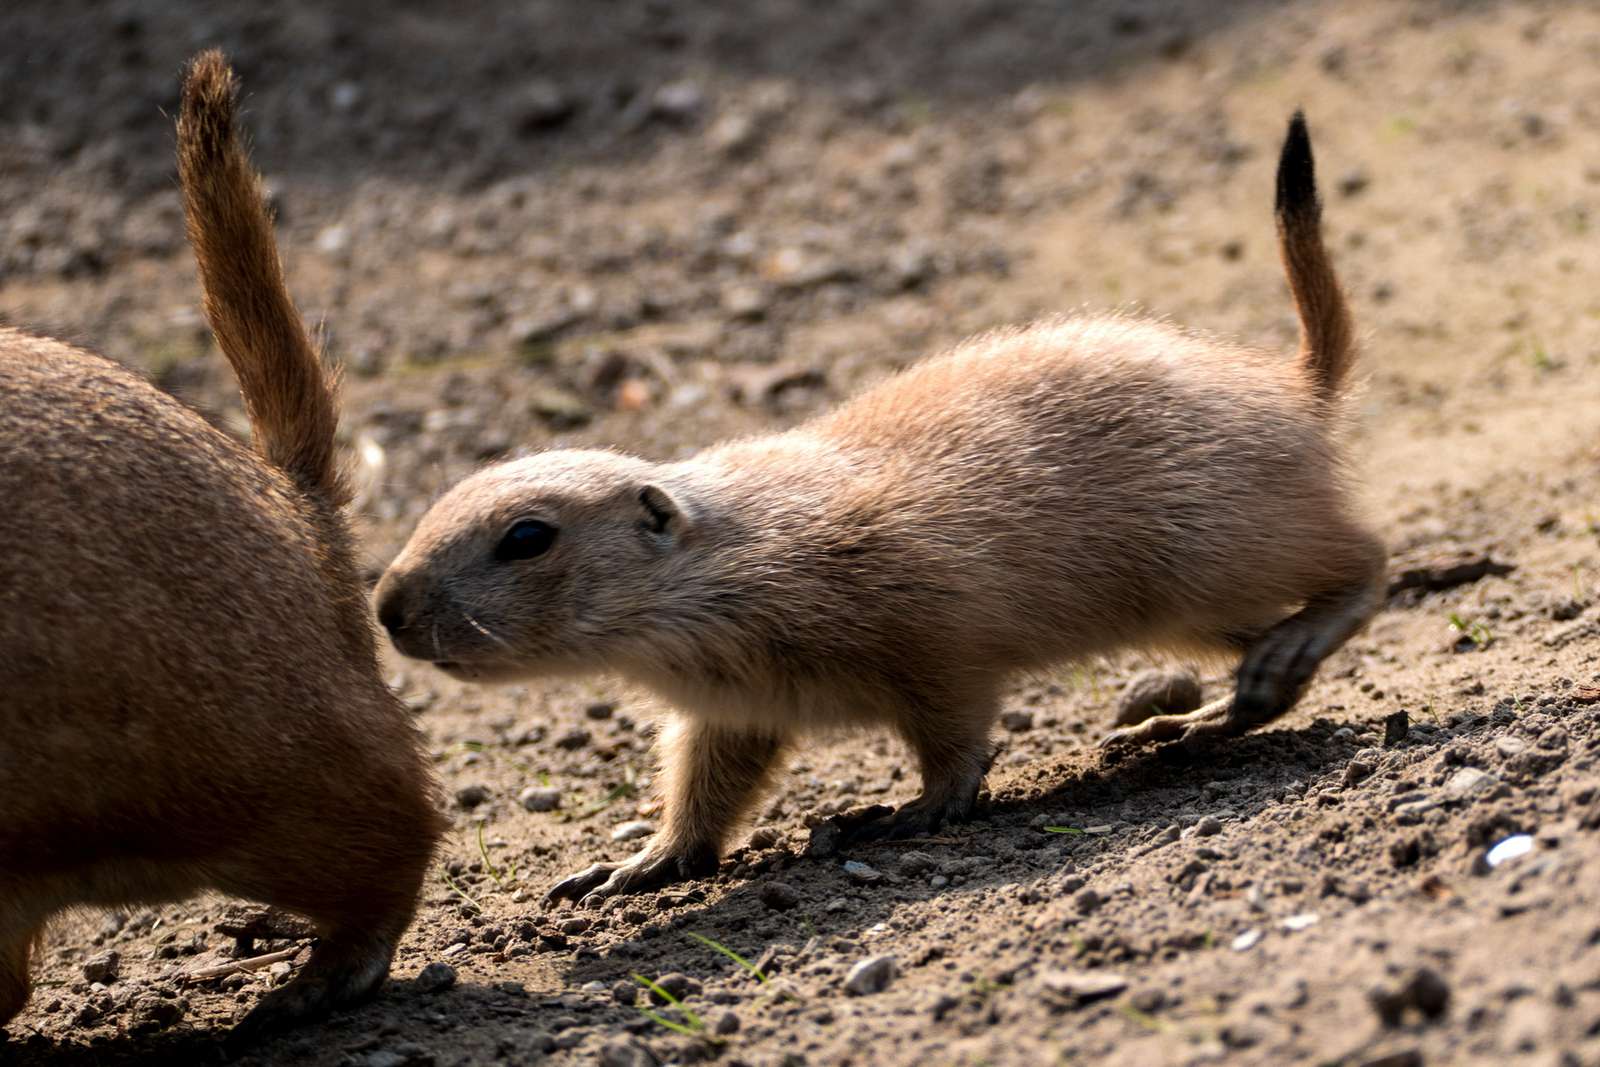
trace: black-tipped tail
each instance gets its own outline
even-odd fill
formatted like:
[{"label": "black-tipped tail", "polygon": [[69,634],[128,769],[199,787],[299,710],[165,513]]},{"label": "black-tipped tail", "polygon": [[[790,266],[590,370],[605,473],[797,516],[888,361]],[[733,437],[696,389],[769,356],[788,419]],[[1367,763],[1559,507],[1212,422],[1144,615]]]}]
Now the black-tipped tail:
[{"label": "black-tipped tail", "polygon": [[1296,110],[1290,121],[1278,165],[1275,206],[1282,257],[1302,327],[1301,358],[1318,398],[1326,400],[1336,399],[1344,384],[1354,357],[1353,328],[1345,298],[1324,248],[1321,235],[1321,204],[1317,193],[1311,141],[1303,112]]},{"label": "black-tipped tail", "polygon": [[1278,216],[1316,223],[1320,222],[1321,206],[1316,187],[1314,162],[1309,135],[1303,111],[1297,109],[1290,121],[1278,164],[1275,210]]},{"label": "black-tipped tail", "polygon": [[205,310],[221,349],[235,370],[260,453],[324,506],[336,509],[348,501],[348,492],[336,462],[334,440],[339,415],[335,387],[286,289],[271,222],[256,176],[235,126],[236,81],[221,53],[213,50],[198,55],[187,69],[177,127],[178,166],[190,240],[197,262]]}]

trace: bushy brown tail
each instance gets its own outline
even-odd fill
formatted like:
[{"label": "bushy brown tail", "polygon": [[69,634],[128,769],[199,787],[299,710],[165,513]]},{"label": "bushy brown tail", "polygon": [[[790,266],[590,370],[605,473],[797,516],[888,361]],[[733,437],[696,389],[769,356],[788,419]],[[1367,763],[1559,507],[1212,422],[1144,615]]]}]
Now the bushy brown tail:
[{"label": "bushy brown tail", "polygon": [[194,59],[186,73],[177,128],[179,176],[185,204],[188,237],[197,259],[204,308],[219,344],[237,375],[258,451],[322,505],[336,509],[348,501],[349,493],[336,461],[334,438],[338,419],[337,389],[288,294],[261,186],[234,126],[236,79],[219,50],[206,51]]},{"label": "bushy brown tail", "polygon": [[1318,397],[1326,402],[1338,398],[1355,357],[1353,327],[1345,297],[1329,260],[1321,237],[1321,207],[1316,188],[1312,149],[1303,113],[1297,110],[1291,119],[1279,161],[1275,206],[1281,254],[1301,323],[1301,357]]}]

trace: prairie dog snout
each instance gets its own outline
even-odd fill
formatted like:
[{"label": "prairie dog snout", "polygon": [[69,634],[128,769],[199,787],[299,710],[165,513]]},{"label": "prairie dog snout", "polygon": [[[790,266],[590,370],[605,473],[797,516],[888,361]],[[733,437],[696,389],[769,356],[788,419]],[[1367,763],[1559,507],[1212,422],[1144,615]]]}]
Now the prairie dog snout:
[{"label": "prairie dog snout", "polygon": [[453,488],[425,517],[378,587],[379,613],[401,651],[478,680],[563,671],[611,671],[651,689],[677,709],[662,738],[665,828],[624,865],[598,864],[554,887],[551,897],[603,897],[714,869],[727,833],[758,795],[782,749],[805,730],[876,723],[897,730],[920,762],[923,794],[894,813],[856,827],[857,836],[914,835],[969,814],[988,764],[990,729],[1008,676],[1126,645],[1242,658],[1235,694],[1186,717],[1158,717],[1119,735],[1127,742],[1248,730],[1291,708],[1319,665],[1376,609],[1384,549],[1352,513],[1337,439],[1338,407],[1354,354],[1349,313],[1323,247],[1309,138],[1300,115],[1290,123],[1278,171],[1277,214],[1282,252],[1303,328],[1296,361],[1120,316],[1061,319],[976,337],[790,432],[720,445],[679,463],[655,463],[603,451],[550,452],[484,469]]}]

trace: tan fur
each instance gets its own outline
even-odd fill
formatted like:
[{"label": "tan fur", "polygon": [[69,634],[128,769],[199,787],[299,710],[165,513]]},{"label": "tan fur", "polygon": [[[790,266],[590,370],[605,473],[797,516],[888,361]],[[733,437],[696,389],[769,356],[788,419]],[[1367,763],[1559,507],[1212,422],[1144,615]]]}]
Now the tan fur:
[{"label": "tan fur", "polygon": [[[660,464],[606,452],[555,452],[494,466],[467,479],[436,504],[378,586],[379,615],[400,650],[479,681],[561,671],[611,670],[651,688],[679,711],[663,738],[666,807],[661,834],[626,865],[598,864],[552,889],[552,896],[606,896],[712,868],[728,832],[754,800],[785,741],[807,730],[877,724],[899,731],[919,760],[924,794],[892,815],[854,828],[859,836],[918,833],[969,813],[989,760],[989,733],[1009,676],[1129,645],[1243,657],[1236,695],[1188,724],[1197,732],[1246,730],[1291,707],[1317,665],[1375,609],[1384,550],[1351,514],[1330,408],[1349,359],[1336,327],[1346,314],[1315,232],[1292,224],[1283,230],[1292,278],[1308,340],[1299,362],[1191,336],[1162,324],[1115,317],[1068,319],[985,335],[918,365],[831,413],[788,433],[718,446],[685,462]],[[530,519],[559,528],[548,552],[531,559],[495,558],[507,531]],[[1160,716],[1135,740],[1174,725]],[[1291,181],[1291,207],[1310,193]]]},{"label": "tan fur", "polygon": [[0,1026],[20,1009],[28,997],[27,948],[47,919],[65,907],[173,901],[207,888],[292,909],[315,920],[322,938],[296,981],[263,999],[242,1031],[313,1015],[366,995],[383,980],[443,826],[414,726],[381,679],[365,599],[349,549],[331,443],[338,409],[284,288],[254,175],[231,133],[231,76],[217,54],[207,54],[190,69],[179,130],[182,173],[208,311],[235,367],[268,464],[138,377],[108,360],[51,340],[0,328],[0,746]]}]

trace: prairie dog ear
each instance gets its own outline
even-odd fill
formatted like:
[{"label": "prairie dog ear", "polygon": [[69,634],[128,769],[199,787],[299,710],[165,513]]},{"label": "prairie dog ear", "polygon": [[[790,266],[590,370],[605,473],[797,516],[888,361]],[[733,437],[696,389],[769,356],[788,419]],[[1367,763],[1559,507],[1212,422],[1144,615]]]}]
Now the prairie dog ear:
[{"label": "prairie dog ear", "polygon": [[681,541],[691,528],[690,515],[679,499],[660,486],[648,483],[640,489],[637,499],[642,510],[641,523],[648,532],[673,542]]}]

